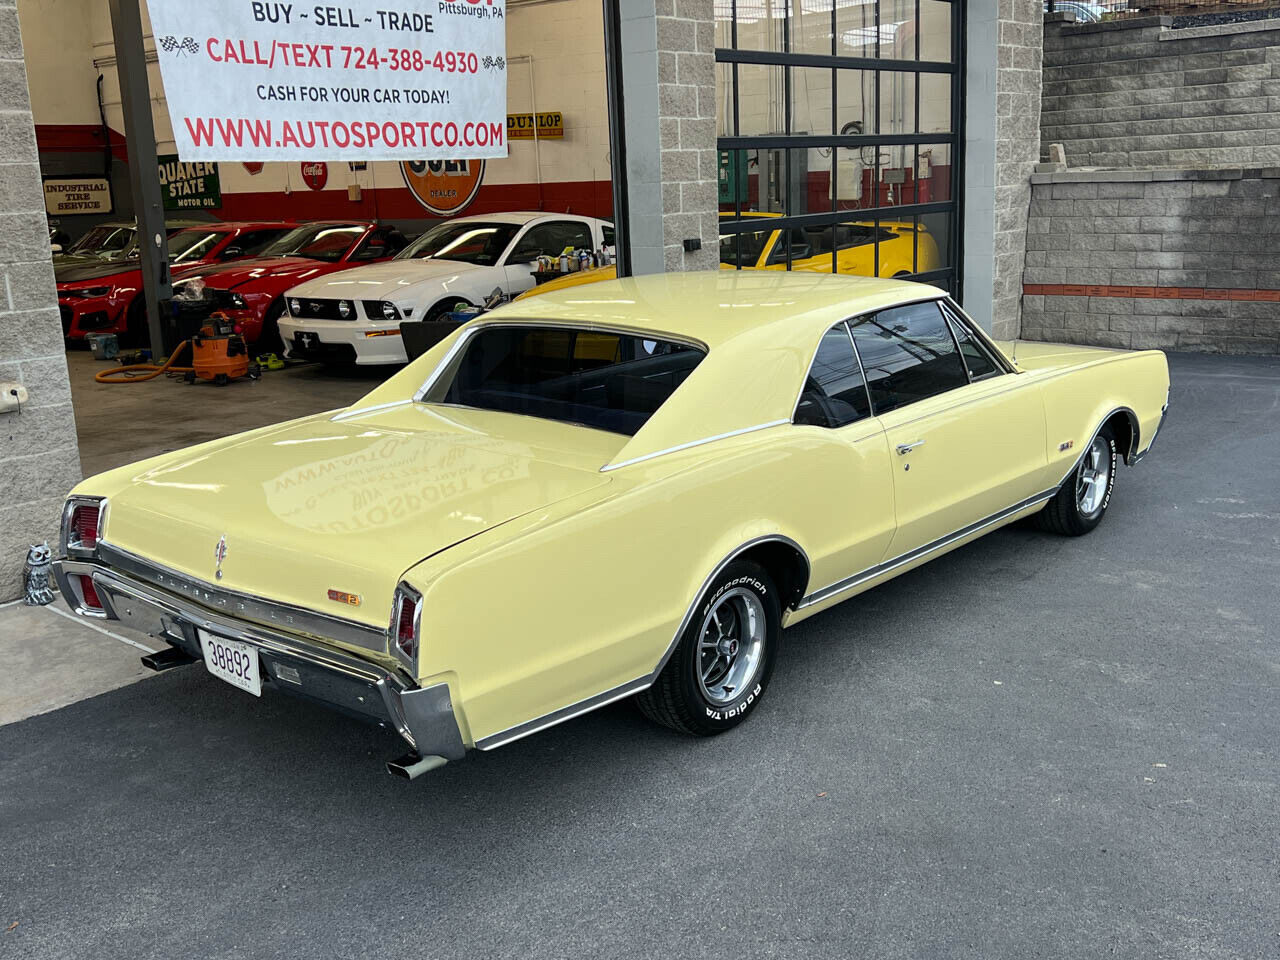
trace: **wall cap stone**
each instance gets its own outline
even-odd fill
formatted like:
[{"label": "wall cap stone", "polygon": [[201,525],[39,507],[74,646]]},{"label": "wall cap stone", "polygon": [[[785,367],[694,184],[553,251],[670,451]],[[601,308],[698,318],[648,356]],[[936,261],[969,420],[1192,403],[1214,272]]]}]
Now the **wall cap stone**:
[{"label": "wall cap stone", "polygon": [[[1045,23],[1061,24],[1063,36],[1072,36],[1121,30],[1163,28],[1172,29],[1173,16],[1153,16],[1084,23],[1075,22],[1074,17],[1070,20],[1065,19],[1060,15],[1046,15]],[[1178,33],[1189,32],[1181,29]]]},{"label": "wall cap stone", "polygon": [[1225,167],[1213,169],[1178,169],[1174,168],[1126,169],[1079,168],[1056,172],[1032,173],[1030,179],[1032,184],[1069,183],[1138,182],[1193,181],[1220,181],[1250,179],[1280,179],[1280,167],[1234,168]]},{"label": "wall cap stone", "polygon": [[1195,39],[1207,37],[1229,35],[1270,30],[1280,30],[1280,19],[1272,18],[1258,20],[1183,28],[1167,31],[1158,37],[1159,41]]}]

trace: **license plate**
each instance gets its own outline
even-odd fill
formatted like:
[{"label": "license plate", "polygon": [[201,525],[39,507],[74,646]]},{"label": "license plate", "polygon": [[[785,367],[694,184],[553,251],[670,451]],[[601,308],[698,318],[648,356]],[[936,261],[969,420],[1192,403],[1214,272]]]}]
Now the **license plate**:
[{"label": "license plate", "polygon": [[198,630],[204,661],[209,672],[219,678],[256,696],[261,696],[261,679],[259,658],[256,649],[247,644],[215,636],[203,630]]}]

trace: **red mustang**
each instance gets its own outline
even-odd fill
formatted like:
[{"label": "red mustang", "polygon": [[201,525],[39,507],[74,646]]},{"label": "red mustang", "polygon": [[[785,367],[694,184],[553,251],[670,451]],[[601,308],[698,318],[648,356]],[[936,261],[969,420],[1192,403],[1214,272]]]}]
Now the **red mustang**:
[{"label": "red mustang", "polygon": [[[64,335],[68,340],[81,340],[89,333],[116,333],[129,342],[145,337],[145,302],[142,292],[142,275],[135,245],[124,260],[56,264],[55,269],[59,305]],[[274,240],[296,227],[296,223],[275,221],[260,222],[212,222],[206,225],[190,226],[170,234],[168,241],[171,276],[177,279],[204,265],[256,256]]]},{"label": "red mustang", "polygon": [[393,226],[367,221],[326,221],[306,223],[279,238],[254,259],[190,272],[174,287],[175,297],[193,300],[212,300],[212,304],[240,324],[245,342],[257,345],[257,352],[280,349],[277,321],[285,308],[284,293],[302,282],[340,270],[389,259],[407,244],[405,237]]}]

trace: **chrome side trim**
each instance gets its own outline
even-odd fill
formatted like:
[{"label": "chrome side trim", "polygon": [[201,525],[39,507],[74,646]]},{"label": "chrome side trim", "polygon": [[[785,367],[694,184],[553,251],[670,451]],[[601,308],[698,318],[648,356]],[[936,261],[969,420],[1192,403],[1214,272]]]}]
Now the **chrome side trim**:
[{"label": "chrome side trim", "polygon": [[330,422],[340,422],[378,411],[404,406],[411,404],[412,400],[399,400],[358,408],[348,408],[336,414],[330,418]]},{"label": "chrome side trim", "polygon": [[380,654],[388,652],[387,634],[377,628],[343,618],[209,584],[100,540],[99,557],[103,564],[150,584],[180,595],[210,610],[226,612],[251,622],[274,626],[324,639],[332,639]]},{"label": "chrome side trim", "polygon": [[1162,408],[1160,418],[1149,442],[1146,449],[1134,455],[1131,465],[1140,462],[1150,451],[1157,439],[1166,417],[1169,404],[1168,397]]},{"label": "chrome side trim", "polygon": [[663,456],[672,453],[721,440],[791,423],[789,419],[780,419],[730,431],[716,435],[687,442],[619,462],[606,464],[600,468],[600,472],[608,472]]},{"label": "chrome side trim", "polygon": [[816,604],[890,572],[900,567],[926,557],[1000,522],[1022,511],[1046,502],[1054,496],[1059,488],[1055,486],[925,545],[838,581],[803,598],[797,605],[797,610]]},{"label": "chrome side trim", "polygon": [[703,582],[686,611],[670,643],[656,667],[648,674],[617,686],[585,699],[478,740],[474,743],[478,750],[491,750],[569,720],[645,689],[653,684],[666,665],[693,617],[699,604],[711,583],[734,559],[753,547],[769,542],[780,542],[794,548],[804,560],[806,567],[806,582],[811,568],[808,556],[801,546],[790,538],[780,534],[770,534],[754,538],[742,544],[720,561]]}]

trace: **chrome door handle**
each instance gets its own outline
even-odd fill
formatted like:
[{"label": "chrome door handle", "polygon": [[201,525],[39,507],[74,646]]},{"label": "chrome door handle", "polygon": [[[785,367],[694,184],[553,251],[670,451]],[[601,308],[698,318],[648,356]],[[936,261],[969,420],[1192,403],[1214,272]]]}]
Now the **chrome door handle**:
[{"label": "chrome door handle", "polygon": [[896,448],[899,455],[906,455],[912,451],[916,447],[923,445],[926,441],[922,439],[911,443],[898,444]]}]

